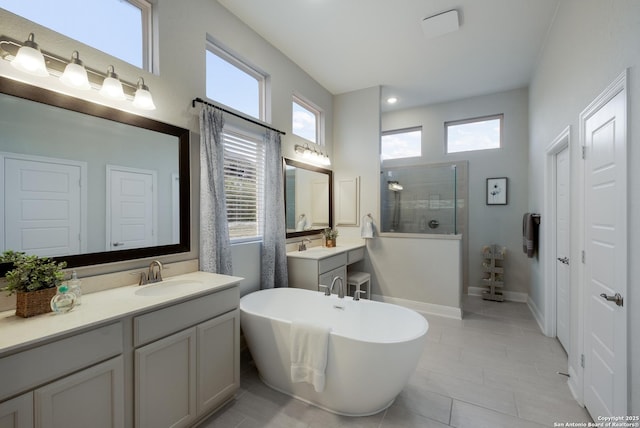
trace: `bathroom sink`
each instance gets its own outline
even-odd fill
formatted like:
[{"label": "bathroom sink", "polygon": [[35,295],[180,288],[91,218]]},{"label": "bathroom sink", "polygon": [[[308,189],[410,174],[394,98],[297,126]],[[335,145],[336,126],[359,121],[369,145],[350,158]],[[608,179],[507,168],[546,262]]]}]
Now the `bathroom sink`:
[{"label": "bathroom sink", "polygon": [[141,296],[161,296],[180,293],[197,291],[204,288],[204,284],[202,282],[194,280],[177,279],[173,280],[169,279],[161,282],[151,284],[138,288],[135,292],[136,295]]}]

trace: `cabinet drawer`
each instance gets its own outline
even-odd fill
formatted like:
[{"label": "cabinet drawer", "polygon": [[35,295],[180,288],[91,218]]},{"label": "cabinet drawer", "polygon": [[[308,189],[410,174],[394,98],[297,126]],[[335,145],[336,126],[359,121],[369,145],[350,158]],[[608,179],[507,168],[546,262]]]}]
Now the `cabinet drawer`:
[{"label": "cabinet drawer", "polygon": [[239,306],[239,289],[237,285],[233,287],[163,309],[140,316],[134,318],[134,346],[137,347],[184,329],[234,309]]},{"label": "cabinet drawer", "polygon": [[356,249],[350,250],[348,253],[348,259],[347,264],[351,264],[353,263],[364,259],[364,248],[358,248]]},{"label": "cabinet drawer", "polygon": [[342,266],[346,265],[347,261],[347,253],[342,253],[331,257],[326,258],[319,260],[318,265],[319,270],[318,271],[319,274],[322,274]]},{"label": "cabinet drawer", "polygon": [[36,387],[40,385],[102,361],[122,353],[123,349],[123,327],[119,322],[99,328],[8,356],[0,359],[0,373],[2,373],[2,382],[0,382],[0,401],[4,398]]}]

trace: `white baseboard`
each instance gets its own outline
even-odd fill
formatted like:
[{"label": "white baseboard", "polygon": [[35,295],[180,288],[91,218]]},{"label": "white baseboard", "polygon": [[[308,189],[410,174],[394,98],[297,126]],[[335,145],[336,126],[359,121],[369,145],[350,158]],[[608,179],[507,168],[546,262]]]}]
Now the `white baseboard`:
[{"label": "white baseboard", "polygon": [[[506,301],[510,301],[523,303],[527,303],[529,297],[527,293],[517,292],[506,290],[502,290],[503,296]],[[487,289],[483,287],[478,287],[468,286],[468,294],[475,296],[482,296],[482,292]]]},{"label": "white baseboard", "polygon": [[567,383],[573,398],[577,401],[580,406],[584,407],[583,398],[581,393],[579,393],[581,387],[580,384],[580,380],[577,373],[574,368],[570,363],[568,369],[569,378]]},{"label": "white baseboard", "polygon": [[533,300],[529,297],[527,300],[527,304],[539,327],[541,332],[545,334],[544,318],[542,314],[538,308]]},{"label": "white baseboard", "polygon": [[462,320],[462,308],[457,308],[453,307],[422,302],[374,294],[372,296],[372,300],[399,305],[399,306],[403,306],[421,313]]}]

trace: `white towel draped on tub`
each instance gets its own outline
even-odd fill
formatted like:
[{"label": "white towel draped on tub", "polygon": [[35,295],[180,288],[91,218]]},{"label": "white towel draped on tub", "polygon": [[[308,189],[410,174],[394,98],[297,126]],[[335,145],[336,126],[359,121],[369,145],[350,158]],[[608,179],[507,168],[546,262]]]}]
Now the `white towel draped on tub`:
[{"label": "white towel draped on tub", "polygon": [[290,329],[290,340],[291,382],[306,382],[312,384],[317,392],[323,392],[325,385],[325,371],[327,363],[328,346],[330,329],[329,327],[311,323],[300,320],[293,320]]}]

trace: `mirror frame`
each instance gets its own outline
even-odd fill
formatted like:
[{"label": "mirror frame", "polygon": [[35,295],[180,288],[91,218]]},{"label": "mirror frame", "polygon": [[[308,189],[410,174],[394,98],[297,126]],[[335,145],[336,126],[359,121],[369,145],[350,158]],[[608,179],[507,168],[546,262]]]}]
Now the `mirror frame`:
[{"label": "mirror frame", "polygon": [[[288,165],[319,173],[328,175],[329,187],[329,202],[328,206],[329,208],[329,226],[327,227],[333,228],[333,175],[331,170],[319,167],[295,160],[283,157],[283,175],[285,207],[285,224],[286,222],[286,166]],[[286,232],[286,238],[294,238],[303,236],[316,235],[321,233],[320,229],[290,232]],[[285,231],[286,229],[286,223],[285,225]]]},{"label": "mirror frame", "polygon": [[[5,94],[64,109],[174,136],[178,138],[179,192],[180,238],[179,243],[123,250],[99,252],[55,257],[50,257],[57,262],[66,261],[68,268],[116,262],[186,252],[190,252],[190,191],[189,130],[141,116],[91,102],[0,76],[0,92]],[[12,263],[0,263],[0,277],[11,269]]]}]

